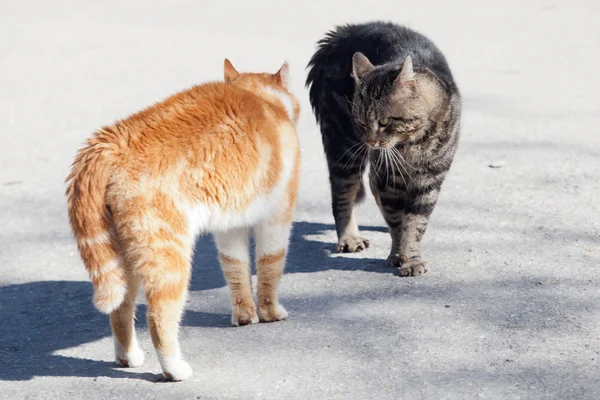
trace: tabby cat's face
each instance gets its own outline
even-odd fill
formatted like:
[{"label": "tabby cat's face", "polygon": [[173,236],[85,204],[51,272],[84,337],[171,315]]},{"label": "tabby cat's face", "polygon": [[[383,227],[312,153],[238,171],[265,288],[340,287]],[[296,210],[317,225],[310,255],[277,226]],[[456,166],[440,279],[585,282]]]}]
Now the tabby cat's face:
[{"label": "tabby cat's face", "polygon": [[400,70],[398,66],[386,65],[375,67],[362,55],[354,56],[353,63],[353,73],[356,83],[352,109],[353,118],[366,143],[373,148],[384,148],[417,141],[424,135],[424,126],[427,120],[427,107],[425,101],[419,94],[415,77],[412,68],[412,62],[409,57]]}]

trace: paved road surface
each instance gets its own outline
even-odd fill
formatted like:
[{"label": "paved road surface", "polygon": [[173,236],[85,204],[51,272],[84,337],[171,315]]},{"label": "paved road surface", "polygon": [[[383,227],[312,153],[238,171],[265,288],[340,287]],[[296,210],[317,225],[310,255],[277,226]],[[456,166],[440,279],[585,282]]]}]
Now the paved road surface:
[{"label": "paved road surface", "polygon": [[[600,399],[600,289],[598,284],[600,252],[600,78],[600,4],[596,1],[381,1],[213,2],[125,0],[104,2],[3,0],[0,10],[0,399],[460,399]],[[303,181],[287,270],[282,286],[282,302],[292,314],[288,322],[229,328],[229,297],[209,237],[198,241],[191,292],[181,334],[182,347],[196,374],[190,381],[175,384],[159,382],[159,366],[150,343],[140,305],[141,342],[148,359],[142,368],[127,370],[114,368],[108,319],[91,308],[91,290],[66,222],[63,182],[76,149],[93,130],[191,85],[221,77],[223,57],[229,57],[240,70],[276,70],[285,58],[291,63],[294,90],[304,105],[299,128],[303,151]],[[404,280],[383,265],[390,241],[372,198],[359,209],[359,221],[374,247],[355,256],[331,255],[335,244],[326,171],[318,130],[308,105],[304,69],[317,41],[334,24],[383,18],[404,23],[428,35],[445,52],[464,96],[463,140],[425,240],[424,250],[432,268],[426,276]],[[506,162],[502,168],[488,168],[495,161]]]}]

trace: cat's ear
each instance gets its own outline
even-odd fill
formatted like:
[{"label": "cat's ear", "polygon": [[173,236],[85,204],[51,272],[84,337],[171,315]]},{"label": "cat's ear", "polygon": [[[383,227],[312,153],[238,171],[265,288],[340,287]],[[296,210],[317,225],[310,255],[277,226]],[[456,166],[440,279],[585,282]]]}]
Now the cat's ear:
[{"label": "cat's ear", "polygon": [[235,69],[231,62],[227,59],[225,59],[224,62],[224,78],[226,82],[230,82],[234,80],[239,77],[240,73]]},{"label": "cat's ear", "polygon": [[412,88],[416,87],[416,83],[415,72],[414,74],[412,59],[409,54],[405,59],[401,70],[398,76],[395,81],[397,83],[404,87]]},{"label": "cat's ear", "polygon": [[289,86],[290,81],[289,66],[287,62],[284,62],[281,68],[274,75],[276,79],[277,83],[286,88],[290,87]]},{"label": "cat's ear", "polygon": [[361,53],[357,52],[353,54],[352,63],[352,74],[354,79],[358,82],[370,71],[374,68],[373,64],[368,60],[368,58]]}]

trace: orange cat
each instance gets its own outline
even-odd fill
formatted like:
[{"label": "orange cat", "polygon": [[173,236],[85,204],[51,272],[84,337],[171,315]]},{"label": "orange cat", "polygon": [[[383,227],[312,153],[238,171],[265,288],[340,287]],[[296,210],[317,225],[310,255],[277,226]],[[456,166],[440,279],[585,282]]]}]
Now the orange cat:
[{"label": "orange cat", "polygon": [[[288,313],[277,301],[277,288],[283,271],[298,187],[300,158],[298,141],[295,129],[299,112],[299,103],[288,90],[288,67],[285,63],[276,74],[258,73],[238,73],[229,61],[225,60],[225,82],[206,83],[175,95],[112,126],[100,129],[77,154],[69,176],[67,193],[70,222],[83,260],[94,288],[94,304],[102,312],[110,314],[117,362],[122,366],[134,367],[142,364],[144,356],[137,342],[134,327],[135,298],[139,283],[144,290],[148,305],[148,326],[165,378],[173,380],[185,380],[192,374],[191,367],[182,359],[177,336],[191,271],[191,258],[196,234],[214,232],[221,265],[232,296],[234,325],[282,320]],[[249,252],[249,235],[251,228],[255,234],[258,283],[256,308],[252,294]]]}]

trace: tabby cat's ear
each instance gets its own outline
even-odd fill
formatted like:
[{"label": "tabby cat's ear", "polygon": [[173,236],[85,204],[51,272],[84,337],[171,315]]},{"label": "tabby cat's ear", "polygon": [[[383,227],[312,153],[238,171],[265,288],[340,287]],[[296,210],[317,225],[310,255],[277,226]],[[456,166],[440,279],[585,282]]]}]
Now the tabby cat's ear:
[{"label": "tabby cat's ear", "polygon": [[414,74],[412,59],[410,55],[408,55],[405,60],[403,64],[402,68],[398,77],[397,77],[395,82],[399,83],[402,86],[413,88],[416,86],[415,73]]},{"label": "tabby cat's ear", "polygon": [[352,74],[354,79],[358,82],[370,71],[375,67],[372,64],[368,59],[368,58],[361,53],[357,52],[353,54],[352,63]]},{"label": "tabby cat's ear", "polygon": [[234,80],[239,77],[240,73],[235,69],[231,62],[227,59],[225,59],[224,62],[224,78],[226,82],[230,82]]},{"label": "tabby cat's ear", "polygon": [[290,79],[289,74],[289,66],[287,62],[284,62],[282,66],[277,73],[274,74],[275,77],[278,84],[282,85],[283,87],[288,88]]}]

